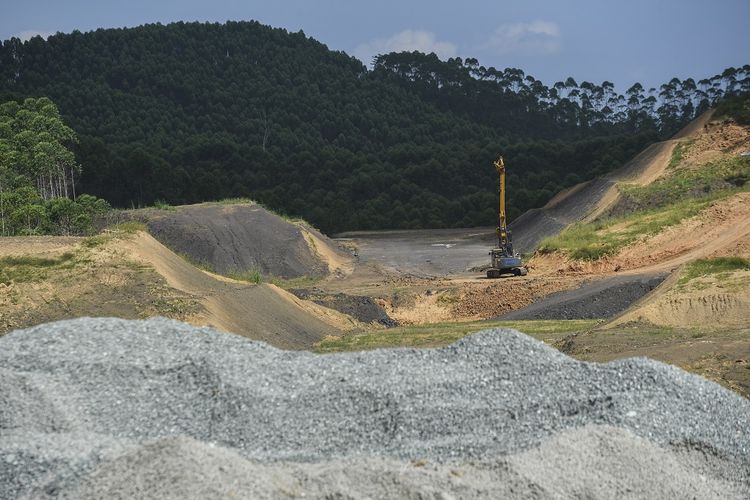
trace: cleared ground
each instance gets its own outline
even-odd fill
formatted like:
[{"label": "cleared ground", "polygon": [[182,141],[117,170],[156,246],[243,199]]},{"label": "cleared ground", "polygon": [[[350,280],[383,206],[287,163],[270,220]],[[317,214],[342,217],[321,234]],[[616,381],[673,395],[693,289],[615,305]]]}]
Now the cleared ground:
[{"label": "cleared ground", "polygon": [[190,322],[197,325],[208,325],[288,349],[308,348],[327,335],[336,335],[357,325],[356,321],[335,311],[298,298],[273,284],[257,284],[234,280],[199,269],[164,246],[139,228],[128,231],[114,231],[88,239],[56,238],[13,238],[0,251],[0,276],[8,283],[0,283],[0,319],[3,333],[14,329],[55,320],[85,316],[113,316],[133,319],[161,315]]},{"label": "cleared ground", "polygon": [[[627,344],[637,352],[705,373],[744,393],[743,371],[732,368],[744,366],[744,333],[733,335],[748,319],[748,279],[741,274],[728,280],[724,275],[700,281],[699,286],[674,288],[682,268],[696,259],[726,256],[750,256],[749,193],[742,192],[710,202],[690,217],[624,245],[617,253],[587,262],[558,253],[532,256],[529,276],[488,281],[482,273],[495,237],[494,228],[348,233],[332,241],[300,222],[283,219],[252,203],[240,201],[146,210],[123,214],[123,218],[144,220],[163,241],[137,231],[113,243],[106,233],[100,246],[73,239],[17,239],[3,247],[6,254],[57,258],[69,251],[77,257],[30,269],[31,280],[8,279],[0,313],[4,331],[50,320],[85,315],[137,318],[160,314],[270,342],[278,347],[328,350],[400,345],[439,346],[483,326],[483,321],[498,317],[547,319],[590,318],[596,323],[572,328],[557,322],[558,333],[542,339],[587,359],[606,359],[628,353]],[[736,154],[748,142],[748,128],[709,122],[707,114],[672,140],[652,146],[620,170],[603,179],[580,185],[556,196],[541,212],[556,220],[553,233],[576,221],[592,221],[621,201],[619,184],[647,186],[670,173],[678,156],[691,168],[701,169],[705,158],[720,159]],[[520,218],[513,237],[523,245],[524,231],[538,238],[552,233]],[[700,335],[717,356],[692,357],[692,335]],[[603,230],[602,239],[632,230],[624,223]],[[623,343],[598,341],[623,330]],[[203,267],[223,270],[223,275],[208,272],[193,265],[200,262]],[[638,328],[643,329],[645,342],[639,344]],[[673,332],[669,335],[653,336],[650,331]],[[18,272],[20,267],[4,265],[3,269]],[[665,274],[672,276],[652,291]],[[535,335],[533,322],[524,327]],[[384,329],[397,322],[402,328]]]},{"label": "cleared ground", "polygon": [[442,277],[448,275],[463,275],[473,268],[486,265],[489,259],[487,253],[496,240],[495,228],[484,228],[425,230],[376,231],[343,233],[336,236],[336,241],[343,243],[353,243],[356,247],[359,260],[363,263],[376,263],[388,270],[420,277]]}]

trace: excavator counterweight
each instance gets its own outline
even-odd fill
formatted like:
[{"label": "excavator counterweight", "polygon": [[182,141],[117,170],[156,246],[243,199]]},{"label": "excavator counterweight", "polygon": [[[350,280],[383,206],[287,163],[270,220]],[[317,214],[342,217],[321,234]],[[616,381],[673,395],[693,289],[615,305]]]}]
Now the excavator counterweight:
[{"label": "excavator counterweight", "polygon": [[512,240],[510,231],[507,227],[505,202],[506,180],[506,171],[504,161],[502,155],[493,163],[499,176],[499,217],[497,230],[498,246],[489,252],[491,259],[490,267],[486,273],[488,278],[497,278],[507,275],[526,275],[528,271],[523,265],[520,256],[513,251]]}]

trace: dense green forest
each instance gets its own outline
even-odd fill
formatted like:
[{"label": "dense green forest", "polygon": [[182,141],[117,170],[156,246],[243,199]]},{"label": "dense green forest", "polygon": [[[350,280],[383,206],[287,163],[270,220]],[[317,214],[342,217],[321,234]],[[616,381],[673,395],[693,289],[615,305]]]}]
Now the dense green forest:
[{"label": "dense green forest", "polygon": [[616,93],[613,83],[576,82],[573,77],[549,87],[518,69],[485,68],[474,59],[440,61],[434,54],[396,53],[377,56],[370,71],[356,59],[305,36],[251,22],[179,23],[124,29],[102,29],[86,33],[58,34],[25,42],[13,38],[0,45],[0,102],[47,96],[58,105],[63,119],[78,134],[73,149],[83,169],[73,173],[78,191],[98,196],[119,207],[145,206],[160,201],[176,205],[232,197],[250,197],[278,211],[303,217],[327,232],[361,229],[492,225],[495,221],[496,177],[491,161],[502,152],[509,167],[509,217],[545,203],[558,190],[617,168],[650,143],[668,135],[727,94],[750,89],[750,66],[727,69],[723,74],[700,81],[674,79],[655,90],[632,85],[623,96]]},{"label": "dense green forest", "polygon": [[74,234],[86,234],[92,230],[94,217],[109,210],[109,206],[105,201],[86,194],[76,196],[75,180],[81,169],[68,145],[76,143],[76,133],[63,122],[55,104],[47,98],[26,98],[22,104],[12,101],[0,104],[0,236],[48,233],[69,235]]}]

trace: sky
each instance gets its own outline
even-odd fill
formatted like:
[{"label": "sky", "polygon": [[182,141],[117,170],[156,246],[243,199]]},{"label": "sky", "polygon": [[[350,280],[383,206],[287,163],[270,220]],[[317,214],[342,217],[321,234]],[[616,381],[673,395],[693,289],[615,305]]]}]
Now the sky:
[{"label": "sky", "polygon": [[297,32],[301,30],[334,50],[341,50],[368,63],[376,53],[404,50],[434,52],[443,59],[456,56],[477,58],[483,66],[519,68],[549,85],[572,75],[579,83],[586,80],[596,83],[611,81],[622,91],[638,80],[647,88],[656,87],[674,77],[699,79],[712,76],[731,66],[750,64],[750,0],[498,0],[494,1],[462,0],[347,0],[118,0],[0,0],[0,40],[15,36],[25,39],[36,34],[47,36],[56,32],[88,31],[100,28],[131,27],[154,22],[251,20]]}]

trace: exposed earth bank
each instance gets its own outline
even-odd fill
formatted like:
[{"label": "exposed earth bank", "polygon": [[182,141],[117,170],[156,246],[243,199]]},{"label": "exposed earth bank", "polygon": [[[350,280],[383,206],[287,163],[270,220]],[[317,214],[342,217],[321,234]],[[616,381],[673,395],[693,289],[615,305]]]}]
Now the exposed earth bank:
[{"label": "exposed earth bank", "polygon": [[579,288],[555,293],[545,297],[528,306],[497,317],[497,319],[518,320],[545,319],[601,319],[610,318],[620,313],[653,290],[666,279],[667,274],[632,275],[618,276],[585,282]]}]

